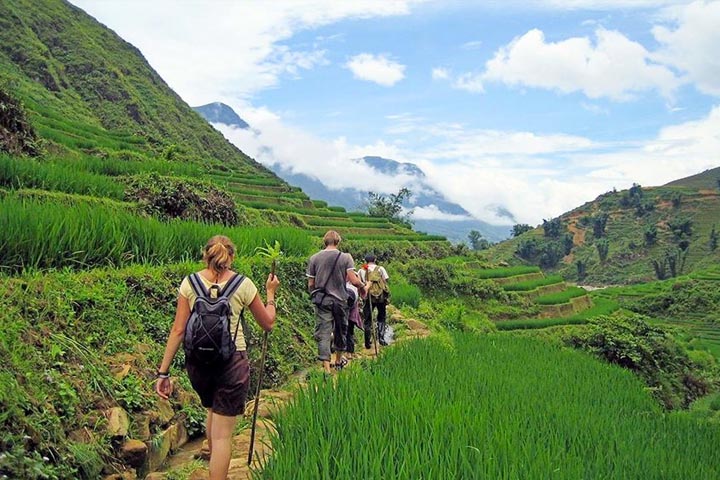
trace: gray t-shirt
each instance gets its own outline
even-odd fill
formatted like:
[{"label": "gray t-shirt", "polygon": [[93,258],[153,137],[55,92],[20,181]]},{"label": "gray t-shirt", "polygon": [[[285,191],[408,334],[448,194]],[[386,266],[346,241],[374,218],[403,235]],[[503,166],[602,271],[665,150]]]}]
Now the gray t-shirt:
[{"label": "gray t-shirt", "polygon": [[[325,249],[315,254],[309,259],[306,272],[307,276],[315,279],[315,288],[325,287],[327,294],[343,302],[347,300],[347,295],[345,287],[347,271],[354,269],[354,261],[351,255],[347,253],[342,253],[338,250],[334,249]],[[333,268],[337,258],[337,262],[333,270]]]}]

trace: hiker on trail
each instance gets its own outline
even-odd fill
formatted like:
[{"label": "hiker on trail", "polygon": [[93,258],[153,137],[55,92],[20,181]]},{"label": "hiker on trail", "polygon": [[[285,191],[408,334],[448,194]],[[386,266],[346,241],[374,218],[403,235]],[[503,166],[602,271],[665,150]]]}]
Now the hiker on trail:
[{"label": "hiker on trail", "polygon": [[257,288],[251,280],[231,270],[236,248],[228,237],[217,235],[209,240],[203,250],[203,258],[206,268],[183,279],[179,289],[175,319],[169,335],[162,362],[157,372],[156,393],[165,400],[172,394],[173,385],[170,379],[170,366],[180,345],[184,344],[186,355],[186,368],[190,382],[199,395],[203,406],[208,409],[206,431],[210,452],[210,480],[226,480],[231,456],[231,438],[236,424],[236,416],[244,412],[250,375],[245,338],[239,325],[242,309],[248,307],[258,325],[267,332],[273,328],[276,316],[275,293],[280,283],[277,277],[271,274],[266,281],[267,303],[263,303]]},{"label": "hiker on trail", "polygon": [[363,331],[363,321],[359,311],[360,295],[357,288],[349,282],[346,282],[346,288],[348,295],[348,326],[346,338],[346,350],[348,359],[352,359],[352,357],[355,352],[355,344],[354,333],[355,327]]},{"label": "hiker on trail", "polygon": [[389,277],[385,268],[376,264],[376,257],[372,253],[365,256],[365,263],[360,270],[360,278],[367,285],[368,291],[368,296],[364,303],[363,312],[364,317],[365,347],[367,349],[371,348],[372,328],[372,310],[377,309],[377,331],[379,343],[384,346],[388,344],[385,339],[386,321],[386,307],[389,300],[389,292],[388,285]]},{"label": "hiker on trail", "polygon": [[324,370],[327,374],[331,374],[331,347],[336,351],[336,360],[335,365],[338,369],[343,367],[348,361],[342,357],[346,349],[346,339],[348,324],[347,292],[345,287],[346,281],[359,288],[363,297],[367,290],[354,271],[354,260],[350,254],[341,252],[337,249],[342,237],[335,231],[331,230],[323,236],[324,249],[311,256],[308,262],[306,273],[311,299],[315,307],[316,321],[314,337],[318,344],[318,360],[322,362]]}]

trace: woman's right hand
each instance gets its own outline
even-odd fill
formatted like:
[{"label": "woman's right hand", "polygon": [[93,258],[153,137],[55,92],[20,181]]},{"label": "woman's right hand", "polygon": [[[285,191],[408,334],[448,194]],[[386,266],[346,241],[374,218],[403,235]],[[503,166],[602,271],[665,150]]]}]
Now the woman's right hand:
[{"label": "woman's right hand", "polygon": [[157,394],[162,398],[167,400],[172,393],[173,389],[173,385],[169,378],[158,378],[156,382],[155,389]]},{"label": "woman's right hand", "polygon": [[266,290],[267,294],[272,294],[273,296],[280,284],[280,282],[277,276],[270,273],[266,282]]}]

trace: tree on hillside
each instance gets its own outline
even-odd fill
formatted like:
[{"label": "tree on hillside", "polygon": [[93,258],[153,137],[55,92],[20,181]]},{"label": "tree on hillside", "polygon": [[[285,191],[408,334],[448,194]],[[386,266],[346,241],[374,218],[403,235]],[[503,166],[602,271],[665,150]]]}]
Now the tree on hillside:
[{"label": "tree on hillside", "polygon": [[609,251],[609,243],[607,239],[603,238],[602,239],[598,239],[595,243],[599,258],[601,263],[603,263],[606,261]]},{"label": "tree on hillside", "polygon": [[641,185],[633,183],[632,187],[621,197],[619,203],[621,207],[638,207],[641,203],[643,195],[643,191]]},{"label": "tree on hillside", "polygon": [[490,243],[487,239],[483,238],[482,234],[476,230],[471,230],[468,235],[468,239],[470,243],[471,248],[476,251],[489,249]]},{"label": "tree on hillside", "polygon": [[592,217],[593,232],[594,238],[602,238],[605,234],[605,230],[609,216],[606,212],[602,212],[597,214]]},{"label": "tree on hillside", "polygon": [[576,265],[578,281],[582,281],[586,278],[587,274],[587,264],[581,260],[577,260],[579,261],[576,261]]},{"label": "tree on hillside", "polygon": [[655,244],[657,237],[657,229],[656,225],[653,224],[646,226],[644,233],[644,241],[646,246],[651,246]]},{"label": "tree on hillside", "polygon": [[569,255],[571,252],[574,246],[574,238],[573,234],[569,233],[566,233],[563,238],[563,241],[564,255]]},{"label": "tree on hillside", "polygon": [[532,230],[531,226],[527,224],[516,224],[515,226],[514,224],[512,231],[512,235],[513,237],[517,237],[526,232]]},{"label": "tree on hillside", "polygon": [[671,198],[671,202],[674,208],[679,208],[681,204],[683,196],[681,192],[676,192],[672,194]]},{"label": "tree on hillside", "polygon": [[551,238],[555,238],[559,237],[562,229],[562,225],[561,220],[558,216],[556,218],[548,220],[543,219],[543,227],[545,236]]},{"label": "tree on hillside", "polygon": [[404,187],[399,190],[397,194],[391,194],[387,196],[370,191],[368,192],[367,211],[368,215],[373,217],[386,218],[391,221],[411,228],[412,224],[410,218],[412,214],[412,210],[403,213],[403,202],[410,199],[412,192],[408,189]]},{"label": "tree on hillside", "polygon": [[658,280],[663,280],[671,277],[675,277],[682,274],[685,265],[689,250],[689,248],[683,249],[677,248],[675,249],[669,249],[665,251],[664,256],[658,259],[652,259],[651,263],[655,271]]},{"label": "tree on hillside", "polygon": [[692,229],[693,223],[690,218],[682,217],[677,217],[668,221],[668,227],[673,233],[677,239],[681,239],[686,236],[688,237],[692,235]]},{"label": "tree on hillside", "polygon": [[709,235],[709,247],[711,251],[715,251],[717,249],[718,243],[718,238],[719,236],[714,224],[711,231]]}]

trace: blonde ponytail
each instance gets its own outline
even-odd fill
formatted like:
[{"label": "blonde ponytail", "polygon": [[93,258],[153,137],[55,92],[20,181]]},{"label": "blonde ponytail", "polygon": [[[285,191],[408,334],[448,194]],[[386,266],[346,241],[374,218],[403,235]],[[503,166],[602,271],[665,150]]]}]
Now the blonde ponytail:
[{"label": "blonde ponytail", "polygon": [[231,240],[227,237],[222,235],[216,235],[209,239],[203,250],[203,260],[209,269],[218,274],[228,270],[231,266],[234,259],[235,251],[235,247]]}]

